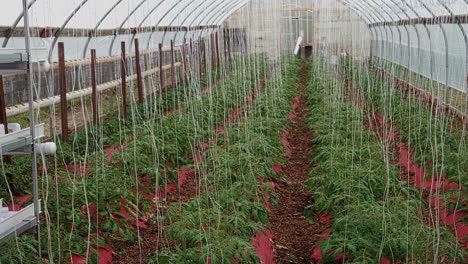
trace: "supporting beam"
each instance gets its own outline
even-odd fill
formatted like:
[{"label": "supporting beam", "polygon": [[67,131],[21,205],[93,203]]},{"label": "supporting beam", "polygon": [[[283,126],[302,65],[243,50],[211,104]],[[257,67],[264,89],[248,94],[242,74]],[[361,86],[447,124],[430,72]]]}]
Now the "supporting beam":
[{"label": "supporting beam", "polygon": [[369,24],[369,27],[393,26],[415,25],[419,24],[426,25],[449,24],[468,24],[468,17],[465,15],[443,15],[445,16],[425,17],[416,18],[408,19],[404,19],[396,21],[388,21]]}]

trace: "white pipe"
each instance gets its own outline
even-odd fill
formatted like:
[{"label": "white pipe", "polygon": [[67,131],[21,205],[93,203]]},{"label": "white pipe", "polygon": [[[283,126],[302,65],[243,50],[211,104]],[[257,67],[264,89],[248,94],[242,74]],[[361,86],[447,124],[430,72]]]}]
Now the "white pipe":
[{"label": "white pipe", "polygon": [[[48,98],[42,99],[34,102],[33,104],[35,108],[50,106],[56,104],[60,102],[60,96],[54,96]],[[67,101],[91,95],[92,93],[92,87],[88,87],[80,90],[67,93]],[[6,111],[8,117],[17,115],[28,112],[28,104],[21,104],[6,108],[8,109]],[[114,81],[108,82],[97,86],[97,90],[100,92],[113,88],[117,87],[121,85],[121,80],[119,79]],[[143,72],[142,75],[143,78],[157,73],[159,72],[159,67]],[[127,79],[128,82],[135,81],[137,77],[135,73],[134,75],[128,76]],[[170,69],[171,65],[162,66],[164,71]],[[175,63],[175,68],[181,67],[181,63]]]}]

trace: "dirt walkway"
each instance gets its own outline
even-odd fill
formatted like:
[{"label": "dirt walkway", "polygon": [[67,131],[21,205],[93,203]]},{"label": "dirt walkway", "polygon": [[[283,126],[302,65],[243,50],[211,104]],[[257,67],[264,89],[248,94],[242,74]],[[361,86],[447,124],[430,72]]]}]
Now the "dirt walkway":
[{"label": "dirt walkway", "polygon": [[303,64],[301,82],[296,86],[297,90],[301,93],[300,97],[295,98],[295,106],[290,114],[290,118],[293,117],[293,123],[289,130],[287,139],[291,146],[292,154],[283,170],[282,175],[287,183],[281,184],[277,192],[278,198],[278,206],[272,209],[269,218],[275,236],[276,254],[276,263],[311,263],[311,251],[313,247],[315,238],[315,234],[319,233],[319,225],[311,225],[305,217],[304,211],[306,207],[312,204],[313,200],[313,196],[304,185],[312,168],[312,164],[309,153],[312,143],[312,133],[306,128],[307,106],[303,95],[304,89],[307,84],[307,66]]}]

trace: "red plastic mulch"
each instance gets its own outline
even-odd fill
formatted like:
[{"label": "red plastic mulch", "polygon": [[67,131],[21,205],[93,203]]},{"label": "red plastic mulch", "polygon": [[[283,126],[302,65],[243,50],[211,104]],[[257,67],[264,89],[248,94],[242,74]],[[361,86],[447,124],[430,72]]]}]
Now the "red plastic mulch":
[{"label": "red plastic mulch", "polygon": [[[397,143],[399,158],[399,163],[410,176],[410,180],[413,182],[415,187],[428,194],[427,202],[430,206],[438,211],[441,224],[447,226],[452,226],[454,229],[458,239],[463,245],[466,251],[468,249],[468,239],[465,238],[468,234],[468,225],[462,222],[461,218],[468,215],[467,211],[450,212],[447,208],[443,207],[446,203],[442,195],[444,193],[439,191],[458,190],[465,188],[460,188],[459,184],[455,182],[450,182],[446,176],[443,180],[436,175],[432,175],[430,179],[426,179],[426,173],[423,167],[413,161],[413,157],[411,156],[409,148],[402,142]],[[466,197],[465,191],[462,191],[461,196]]]},{"label": "red plastic mulch", "polygon": [[[414,161],[414,157],[406,143],[402,141],[396,142],[402,132],[398,131],[392,131],[388,134],[387,139],[395,144],[398,157],[398,163],[409,177],[410,182],[417,188],[428,196],[426,200],[430,206],[438,211],[441,225],[452,226],[458,239],[465,249],[468,250],[468,239],[465,238],[468,234],[468,225],[461,221],[463,217],[468,216],[468,211],[463,211],[449,212],[448,208],[444,207],[446,203],[443,197],[443,191],[451,191],[462,190],[461,197],[466,197],[463,186],[460,186],[458,183],[449,181],[448,175],[433,175],[428,179],[424,167]],[[379,133],[384,130],[384,127],[392,127],[391,121],[382,117],[382,114],[375,114],[371,113],[370,117],[373,123],[371,127],[374,132]]]},{"label": "red plastic mulch", "polygon": [[24,205],[32,199],[32,195],[28,194],[20,196],[14,196],[14,198],[17,202],[18,203],[12,202],[8,203],[7,206],[9,210],[9,211],[14,212],[20,211],[20,210],[24,209],[25,206]]},{"label": "red plastic mulch", "polygon": [[275,254],[273,242],[274,236],[272,232],[268,229],[264,231],[262,230],[258,230],[257,234],[252,238],[251,243],[254,247],[255,251],[257,255],[260,259],[260,263],[265,264],[274,264],[275,262],[275,258],[276,254]]},{"label": "red plastic mulch", "polygon": [[[97,251],[98,257],[98,264],[108,264],[112,263],[113,257],[113,252],[115,252],[115,249],[109,245],[107,245],[103,248],[104,247],[99,247],[95,245],[91,246]],[[74,254],[72,254],[70,258],[70,263],[75,264],[87,264],[86,259],[85,257]],[[90,260],[93,256],[93,253],[90,249],[90,251],[88,251],[88,257]]]}]

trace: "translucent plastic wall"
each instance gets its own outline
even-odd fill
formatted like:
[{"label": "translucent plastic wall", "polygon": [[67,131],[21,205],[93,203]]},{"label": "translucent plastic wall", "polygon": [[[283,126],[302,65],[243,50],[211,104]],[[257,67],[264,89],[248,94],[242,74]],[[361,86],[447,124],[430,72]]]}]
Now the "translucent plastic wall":
[{"label": "translucent plastic wall", "polygon": [[[427,29],[422,25],[392,27],[378,28],[384,33],[381,39],[373,40],[373,47],[374,55],[405,67],[428,78],[435,80],[443,84],[447,82],[449,86],[461,91],[465,91],[466,87],[467,70],[466,65],[466,49],[461,30],[457,25],[451,24],[444,24],[440,25],[427,25]],[[468,30],[468,25],[463,25],[464,30]],[[445,39],[443,30],[445,30],[447,41]],[[446,62],[448,57],[448,65]],[[448,69],[448,77],[446,74]]]},{"label": "translucent plastic wall", "polygon": [[409,1],[397,0],[367,0],[363,1],[349,0],[342,0],[368,23],[372,31],[372,49],[373,55],[402,66],[433,80],[456,89],[462,92],[466,92],[467,69],[467,50],[468,40],[466,36],[468,28],[466,17],[468,13],[468,0],[413,0]]}]

